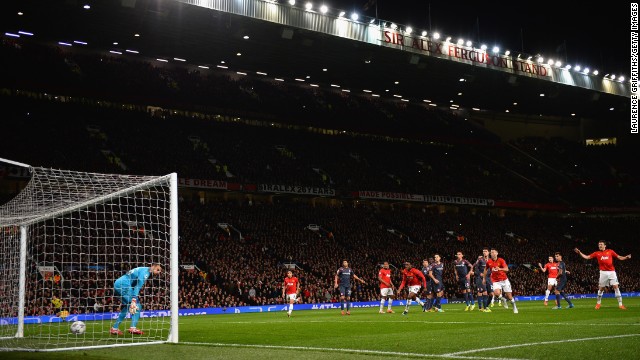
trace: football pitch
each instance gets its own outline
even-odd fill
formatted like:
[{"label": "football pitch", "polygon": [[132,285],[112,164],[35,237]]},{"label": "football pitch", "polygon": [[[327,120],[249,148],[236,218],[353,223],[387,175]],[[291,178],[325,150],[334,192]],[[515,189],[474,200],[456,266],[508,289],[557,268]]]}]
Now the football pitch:
[{"label": "football pitch", "polygon": [[449,359],[474,359],[478,360],[505,359],[585,358],[637,359],[640,355],[640,298],[625,298],[626,311],[618,309],[615,299],[603,299],[603,308],[594,311],[595,300],[575,300],[576,307],[572,309],[553,310],[539,302],[518,302],[519,314],[495,305],[492,313],[464,312],[464,304],[443,305],[444,313],[423,313],[418,306],[413,306],[407,316],[401,315],[402,307],[395,306],[396,314],[378,314],[378,308],[355,308],[350,316],[342,316],[338,310],[295,311],[290,319],[285,312],[186,317],[180,317],[180,344],[169,344],[46,353],[0,352],[2,359],[144,359],[164,359],[187,360],[223,358],[228,359],[373,359],[396,358]]}]

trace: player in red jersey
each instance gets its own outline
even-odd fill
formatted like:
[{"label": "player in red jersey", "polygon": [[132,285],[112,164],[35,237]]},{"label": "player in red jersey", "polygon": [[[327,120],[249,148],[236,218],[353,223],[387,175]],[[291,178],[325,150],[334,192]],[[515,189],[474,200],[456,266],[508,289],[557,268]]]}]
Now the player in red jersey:
[{"label": "player in red jersey", "polygon": [[[489,269],[492,271],[490,277],[493,284],[494,293],[502,303],[505,308],[508,308],[507,298],[512,303],[514,313],[517,314],[518,310],[516,306],[515,300],[512,295],[512,291],[510,282],[506,274],[509,270],[508,266],[504,259],[498,257],[498,251],[493,247],[490,252],[490,256],[488,260],[482,277],[485,278]],[[506,300],[502,295],[503,291],[507,299]]]},{"label": "player in red jersey", "polygon": [[625,256],[621,256],[611,249],[606,249],[606,241],[599,241],[598,246],[599,250],[589,255],[584,255],[577,247],[573,250],[584,259],[591,259],[596,258],[600,269],[599,288],[597,298],[596,310],[600,309],[602,297],[606,287],[613,287],[620,309],[626,310],[626,308],[623,304],[621,294],[619,288],[619,284],[613,263],[613,258],[623,261],[631,258],[631,253]]},{"label": "player in red jersey", "polygon": [[547,288],[545,292],[544,305],[547,306],[548,304],[548,299],[549,295],[553,289],[557,286],[558,264],[554,262],[554,257],[549,255],[548,261],[543,268],[542,263],[538,263],[539,267],[543,273],[548,271],[548,275]]},{"label": "player in red jersey", "polygon": [[292,271],[288,271],[283,283],[282,288],[282,294],[284,299],[289,301],[289,306],[287,314],[290,318],[293,309],[293,305],[296,301],[298,295],[300,291],[300,284],[297,277],[294,277]]},{"label": "player in red jersey", "polygon": [[389,262],[385,261],[382,268],[378,274],[378,279],[380,283],[380,291],[381,295],[380,308],[379,313],[383,314],[384,313],[383,309],[385,300],[387,300],[387,313],[395,313],[392,309],[393,294],[393,289],[395,289],[391,276],[391,271],[389,267]]},{"label": "player in red jersey", "polygon": [[426,279],[422,272],[412,267],[411,262],[404,262],[405,269],[402,270],[403,278],[401,285],[398,289],[399,294],[407,284],[408,291],[407,302],[405,306],[405,309],[402,314],[406,315],[413,300],[415,300],[419,305],[424,306],[424,303],[422,302],[417,294],[419,294],[421,286],[426,288]]}]

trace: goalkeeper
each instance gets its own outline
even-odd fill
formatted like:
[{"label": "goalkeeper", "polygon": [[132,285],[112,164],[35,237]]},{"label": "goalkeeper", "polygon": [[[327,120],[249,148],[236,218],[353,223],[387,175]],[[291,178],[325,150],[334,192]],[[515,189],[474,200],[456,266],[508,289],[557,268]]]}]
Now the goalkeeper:
[{"label": "goalkeeper", "polygon": [[116,280],[114,284],[115,295],[120,297],[123,306],[116,322],[110,330],[111,335],[123,335],[123,332],[118,329],[121,322],[125,319],[127,312],[131,313],[131,326],[129,329],[129,334],[144,335],[143,331],[136,328],[137,323],[139,319],[142,308],[138,298],[139,292],[150,275],[156,275],[160,274],[162,270],[162,266],[158,263],[154,263],[149,267],[138,267],[131,270]]}]

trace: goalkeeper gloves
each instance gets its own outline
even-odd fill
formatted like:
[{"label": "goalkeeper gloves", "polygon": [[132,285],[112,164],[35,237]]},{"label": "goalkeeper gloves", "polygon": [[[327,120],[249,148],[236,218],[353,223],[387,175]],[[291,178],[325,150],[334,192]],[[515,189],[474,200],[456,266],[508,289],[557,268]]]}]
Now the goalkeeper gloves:
[{"label": "goalkeeper gloves", "polygon": [[129,309],[130,314],[134,315],[138,310],[137,302],[136,299],[133,299],[130,304]]}]

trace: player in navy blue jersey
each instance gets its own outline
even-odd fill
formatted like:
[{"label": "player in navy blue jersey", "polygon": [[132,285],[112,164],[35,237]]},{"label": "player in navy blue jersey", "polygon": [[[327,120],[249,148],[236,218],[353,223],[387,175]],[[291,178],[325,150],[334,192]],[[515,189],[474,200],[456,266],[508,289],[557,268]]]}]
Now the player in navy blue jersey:
[{"label": "player in navy blue jersey", "polygon": [[480,311],[491,312],[491,311],[488,307],[488,293],[485,279],[483,279],[483,273],[486,267],[486,259],[481,254],[473,265],[474,282],[474,286],[477,293],[478,301],[478,307]]},{"label": "player in navy blue jersey", "polygon": [[351,277],[360,282],[364,284],[367,282],[356,276],[352,269],[348,266],[348,262],[344,260],[341,267],[337,270],[335,277],[335,288],[339,288],[341,304],[341,314],[345,316],[345,301],[346,303],[346,314],[350,316],[351,300]]},{"label": "player in navy blue jersey", "polygon": [[[494,306],[495,298],[493,288],[493,284],[491,278],[492,268],[485,268],[486,272],[486,277],[484,277],[485,290],[488,296],[485,299],[485,311],[491,312],[489,308]],[[490,252],[489,248],[484,247],[483,250],[483,257],[485,264],[489,259]]]},{"label": "player in navy blue jersey", "polygon": [[566,270],[566,265],[563,260],[561,253],[557,252],[554,255],[558,268],[557,285],[555,290],[556,306],[552,309],[561,309],[560,297],[564,298],[568,303],[568,309],[573,308],[574,306],[570,299],[566,295],[564,291],[568,280],[567,276],[570,272]]},{"label": "player in navy blue jersey", "polygon": [[465,259],[463,259],[463,255],[461,251],[456,252],[456,259],[454,260],[455,274],[456,280],[460,289],[463,293],[465,301],[466,306],[464,311],[472,311],[475,309],[475,305],[470,283],[471,283],[471,276],[473,273],[473,266],[470,262]]},{"label": "player in navy blue jersey", "polygon": [[434,254],[434,262],[431,266],[429,270],[429,277],[432,281],[432,286],[431,290],[436,297],[435,302],[433,306],[431,311],[440,312],[444,312],[441,307],[441,299],[443,295],[444,287],[443,281],[444,265],[441,261],[441,258],[439,254]]},{"label": "player in navy blue jersey", "polygon": [[430,311],[434,303],[434,295],[431,290],[432,288],[432,281],[429,275],[430,268],[434,258],[431,258],[423,260],[423,266],[421,270],[427,281],[427,284],[423,292],[426,294],[426,300],[423,307],[423,312]]}]

